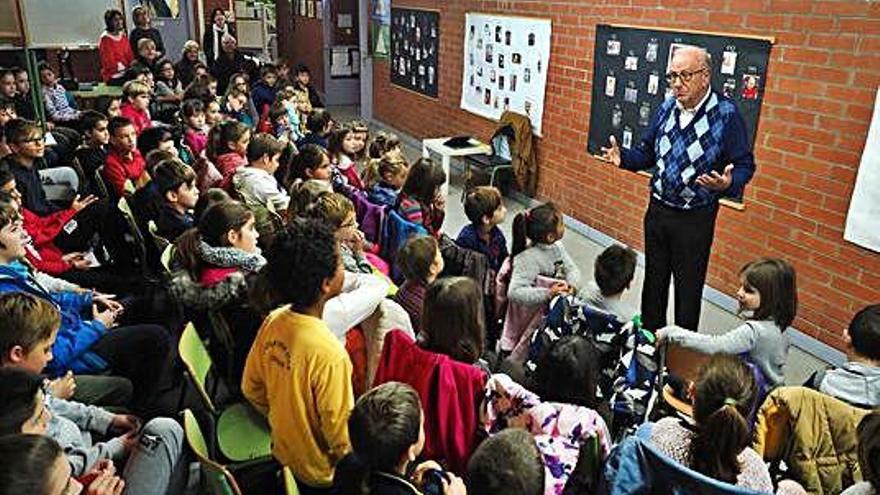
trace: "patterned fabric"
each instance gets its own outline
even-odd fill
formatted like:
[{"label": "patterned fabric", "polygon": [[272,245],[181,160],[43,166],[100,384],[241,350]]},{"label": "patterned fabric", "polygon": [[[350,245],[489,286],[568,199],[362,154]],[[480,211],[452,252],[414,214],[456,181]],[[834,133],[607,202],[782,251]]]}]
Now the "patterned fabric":
[{"label": "patterned fabric", "polygon": [[719,160],[723,152],[725,128],[725,124],[737,111],[733,103],[726,101],[720,101],[716,94],[712,93],[708,100],[697,113],[689,125],[682,129],[677,125],[681,112],[675,104],[675,99],[667,99],[660,108],[657,120],[660,124],[654,144],[657,168],[651,183],[653,196],[671,206],[687,209],[706,207],[714,203],[715,197],[711,191],[695,185],[696,177],[710,172]]},{"label": "patterned fabric", "polygon": [[200,241],[199,246],[199,255],[205,263],[219,267],[235,267],[247,272],[257,272],[266,264],[266,260],[259,252],[253,253],[248,253],[237,248],[231,247],[215,247],[208,245],[205,241]]},{"label": "patterned fabric", "polygon": [[545,495],[558,495],[562,493],[569,478],[578,462],[582,446],[593,438],[598,440],[599,462],[610,453],[610,436],[603,419],[593,410],[585,407],[559,403],[542,402],[538,396],[523,387],[504,374],[494,374],[486,382],[483,429],[490,435],[512,427],[527,429],[533,435],[544,463],[545,471]]}]

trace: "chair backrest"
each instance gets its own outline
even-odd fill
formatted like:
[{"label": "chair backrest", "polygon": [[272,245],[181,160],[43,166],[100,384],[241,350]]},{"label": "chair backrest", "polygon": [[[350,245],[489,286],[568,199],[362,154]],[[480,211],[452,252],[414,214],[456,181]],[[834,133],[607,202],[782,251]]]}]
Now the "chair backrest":
[{"label": "chair backrest", "polygon": [[120,197],[117,204],[118,209],[122,213],[128,228],[128,233],[135,248],[144,273],[146,273],[148,269],[147,251],[145,241],[138,225],[132,209],[126,197]]},{"label": "chair backrest", "polygon": [[158,228],[154,220],[149,220],[147,224],[148,230],[158,251],[158,252],[162,253],[172,242],[158,234]]},{"label": "chair backrest", "polygon": [[380,256],[392,265],[392,279],[397,283],[401,282],[394,260],[397,252],[408,239],[414,235],[428,235],[427,231],[424,226],[408,221],[401,216],[398,212],[393,209],[389,209],[387,213],[383,228]]},{"label": "chair backrest", "polygon": [[162,251],[160,255],[160,263],[169,274],[171,271],[171,264],[173,260],[175,249],[174,244],[169,244]]},{"label": "chair backrest", "polygon": [[698,352],[681,346],[676,344],[667,343],[665,349],[665,360],[667,372],[680,378],[686,382],[692,382],[697,380],[700,368],[711,359],[711,355]]},{"label": "chair backrest", "polygon": [[196,456],[203,470],[203,480],[208,488],[208,493],[215,495],[241,495],[242,493],[233,475],[222,465],[210,459],[206,442],[201,428],[196,417],[190,409],[184,409],[183,414],[183,425],[186,439],[189,446]]},{"label": "chair backrest", "polygon": [[94,175],[94,181],[97,188],[99,192],[100,196],[106,198],[110,196],[109,191],[104,180],[103,176],[104,166],[102,165],[95,170]]},{"label": "chair backrest", "polygon": [[285,495],[299,495],[299,490],[295,479],[289,467],[285,466],[282,471],[282,473],[285,491]]},{"label": "chair backrest", "polygon": [[205,346],[193,324],[189,321],[181,334],[178,346],[179,355],[186,368],[187,373],[191,381],[207,407],[213,414],[217,411],[207,391],[207,377],[213,365],[212,360]]}]

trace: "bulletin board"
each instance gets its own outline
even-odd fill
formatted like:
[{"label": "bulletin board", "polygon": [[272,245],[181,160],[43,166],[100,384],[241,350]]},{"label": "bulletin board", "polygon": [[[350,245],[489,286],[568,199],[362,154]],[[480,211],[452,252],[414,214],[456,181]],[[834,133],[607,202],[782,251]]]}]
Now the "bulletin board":
[{"label": "bulletin board", "polygon": [[440,31],[438,11],[391,7],[391,53],[390,76],[391,83],[409,90],[434,98],[438,97],[439,81],[439,49]]},{"label": "bulletin board", "polygon": [[678,47],[692,45],[705,48],[712,57],[711,87],[735,102],[745,122],[751,146],[753,148],[763,98],[772,38],[708,33],[692,33],[630,26],[598,25],[596,29],[588,151],[599,156],[602,146],[608,146],[609,136],[614,135],[621,146],[628,149],[638,144],[655,111],[664,100],[672,95],[665,76],[671,56]]},{"label": "bulletin board", "polygon": [[535,134],[541,136],[544,101],[550,53],[551,23],[550,19],[543,19],[472,13],[467,13],[465,19],[464,64],[460,105],[462,109],[496,121],[506,109],[529,117]]}]

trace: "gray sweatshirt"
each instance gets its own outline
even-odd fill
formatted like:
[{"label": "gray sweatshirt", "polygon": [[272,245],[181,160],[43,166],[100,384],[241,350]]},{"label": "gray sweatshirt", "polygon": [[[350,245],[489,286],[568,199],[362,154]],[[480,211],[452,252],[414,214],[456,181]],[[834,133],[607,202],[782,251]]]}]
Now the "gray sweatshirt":
[{"label": "gray sweatshirt", "polygon": [[830,395],[850,404],[863,407],[880,407],[880,368],[857,362],[847,362],[841,367],[827,370],[821,379],[818,389],[823,393]]},{"label": "gray sweatshirt", "polygon": [[560,241],[550,244],[534,244],[517,255],[512,262],[513,266],[510,284],[508,290],[508,297],[510,301],[526,305],[538,305],[548,302],[550,298],[548,288],[537,286],[538,276],[563,279],[570,285],[576,287],[580,285],[580,272]]},{"label": "gray sweatshirt", "polygon": [[635,308],[623,302],[619,296],[613,297],[607,297],[603,295],[596,283],[593,281],[587,284],[578,294],[590,307],[611,314],[615,315],[620,322],[629,322],[638,312]]},{"label": "gray sweatshirt", "polygon": [[664,328],[665,338],[670,342],[707,354],[736,354],[747,353],[752,361],[760,368],[771,388],[782,385],[784,381],[784,366],[787,358],[789,343],[788,338],[772,320],[747,320],[745,323],[723,334],[717,335],[700,334],[680,327],[670,326]]},{"label": "gray sweatshirt", "polygon": [[64,451],[71,466],[73,476],[82,476],[101,459],[121,460],[126,452],[121,439],[117,437],[101,443],[92,443],[90,431],[104,436],[109,429],[114,414],[97,407],[47,396],[47,407],[52,414],[52,418],[49,422],[46,434],[60,445]]}]

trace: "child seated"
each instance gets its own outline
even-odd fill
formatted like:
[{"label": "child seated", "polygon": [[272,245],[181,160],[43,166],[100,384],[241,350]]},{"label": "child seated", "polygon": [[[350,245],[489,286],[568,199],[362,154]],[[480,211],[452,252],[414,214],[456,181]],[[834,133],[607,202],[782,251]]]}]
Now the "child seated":
[{"label": "child seated", "polygon": [[172,241],[176,239],[187,230],[194,227],[194,219],[191,213],[199,198],[199,192],[195,184],[196,175],[192,168],[175,159],[170,159],[159,163],[155,170],[155,175],[153,181],[156,185],[162,201],[156,225],[158,235]]},{"label": "child seated", "polygon": [[740,271],[740,287],[736,295],[739,305],[739,314],[745,317],[745,323],[721,335],[700,334],[671,324],[657,331],[657,343],[666,341],[707,354],[747,354],[749,360],[759,367],[771,388],[782,385],[784,381],[784,366],[787,358],[789,343],[784,333],[794,320],[797,310],[797,294],[795,269],[782,259],[762,258],[747,264]]},{"label": "child seated", "polygon": [[445,216],[446,199],[440,189],[447,179],[446,174],[441,165],[428,158],[420,158],[410,169],[406,180],[399,194],[396,208],[399,214],[407,221],[421,225],[433,236],[439,238],[441,229]]},{"label": "child seated", "polygon": [[179,152],[176,146],[173,134],[169,127],[154,127],[144,130],[138,137],[137,146],[142,156],[146,157],[151,152],[155,150],[167,151],[172,154],[175,158],[179,158]]},{"label": "child seated", "polygon": [[326,302],[340,293],[344,272],[335,237],[331,229],[315,220],[296,220],[276,238],[268,252],[269,264],[261,273],[275,309],[266,318],[248,356],[241,385],[245,397],[261,412],[267,415],[271,430],[274,457],[282,464],[290,467],[299,483],[313,489],[327,488],[333,483],[333,467],[351,448],[345,423],[354,404],[351,380],[352,365],[342,344],[329,330],[321,317]]},{"label": "child seated", "polygon": [[305,144],[316,144],[326,149],[328,148],[328,137],[333,127],[332,117],[328,111],[323,109],[317,109],[308,116],[306,125],[307,133],[303,138],[296,142],[297,149],[302,149]]},{"label": "child seated", "polygon": [[444,263],[437,240],[430,236],[415,236],[410,238],[398,252],[395,260],[405,279],[394,298],[408,313],[414,329],[417,333],[421,330],[422,311],[424,304],[424,298],[428,287],[439,275],[443,271]]},{"label": "child seated", "polygon": [[334,184],[338,183],[347,184],[360,190],[366,188],[360,178],[356,154],[359,142],[353,129],[346,125],[335,128],[329,135],[327,150],[334,165]]},{"label": "child seated", "polygon": [[841,367],[819,372],[811,379],[813,387],[820,391],[858,407],[873,408],[880,406],[880,303],[863,308],[855,315],[846,330],[844,336],[848,346],[848,361]]},{"label": "child seated", "polygon": [[137,135],[140,135],[143,130],[152,126],[151,117],[149,111],[150,99],[152,90],[146,83],[135,80],[126,83],[123,87],[123,95],[125,100],[120,109],[121,116],[127,118],[134,126]]},{"label": "child seated", "polygon": [[56,123],[74,123],[81,117],[81,112],[73,107],[71,103],[73,100],[72,96],[68,95],[67,90],[62,86],[58,80],[54,70],[47,64],[43,61],[38,68],[41,81],[46,113],[48,118]]},{"label": "child seated", "polygon": [[403,158],[403,154],[400,145],[400,141],[398,136],[392,133],[383,131],[377,131],[369,146],[368,153],[369,158],[374,159],[379,159],[389,154],[394,158]]},{"label": "child seated", "polygon": [[545,493],[545,472],[538,449],[531,433],[521,428],[508,428],[482,442],[468,461],[468,488],[471,493],[485,495],[515,494],[520,495],[541,495]]},{"label": "child seated", "polygon": [[108,152],[109,134],[108,130],[109,120],[105,115],[90,110],[82,113],[80,120],[80,129],[83,135],[83,145],[74,152],[89,182],[94,177],[95,171],[105,163]]},{"label": "child seated", "polygon": [[[66,454],[68,479],[84,477],[88,473],[115,472],[117,463],[126,489],[133,493],[154,494],[179,493],[185,487],[187,462],[183,459],[183,428],[171,418],[154,418],[141,427],[141,420],[135,416],[111,413],[100,408],[54,398],[50,395],[45,395],[42,389],[43,379],[32,371],[14,367],[0,368],[0,386],[4,391],[4,400],[0,406],[0,435],[30,434],[43,435],[57,442]],[[111,437],[107,442],[91,442],[91,434]]]},{"label": "child seated", "polygon": [[340,253],[345,271],[357,273],[373,273],[373,266],[369,263],[364,255],[364,251],[368,248],[364,234],[359,230],[354,206],[352,202],[342,194],[333,192],[319,195],[309,210],[307,216],[318,220],[333,229],[340,246]]},{"label": "child seated", "polygon": [[751,448],[752,437],[747,420],[757,400],[758,389],[752,372],[744,362],[733,356],[715,356],[702,367],[690,393],[693,406],[693,424],[677,417],[666,417],[650,425],[650,442],[663,453],[677,462],[711,478],[741,487],[766,493],[774,493],[773,484],[768,469],[760,455]]},{"label": "child seated", "polygon": [[368,200],[377,205],[393,207],[397,203],[398,193],[405,183],[408,173],[408,164],[401,158],[394,158],[390,155],[372,161],[366,174],[369,178],[365,182],[368,184],[372,183],[368,191]]},{"label": "child seated", "polygon": [[281,188],[274,176],[279,166],[279,159],[285,148],[285,144],[268,134],[261,133],[256,135],[251,139],[247,149],[247,158],[250,165],[238,169],[233,177],[234,188],[241,194],[258,202],[263,205],[271,205],[273,210],[283,215],[287,210],[290,199],[286,191]]},{"label": "child seated", "polygon": [[238,87],[232,87],[226,95],[224,104],[222,110],[225,115],[230,119],[236,120],[249,128],[253,128],[256,123],[248,111],[249,103],[248,95],[246,91]]},{"label": "child seated", "polygon": [[351,495],[363,493],[364,486],[368,487],[370,493],[387,493],[421,495],[423,486],[427,482],[437,480],[424,475],[430,470],[441,476],[441,490],[444,495],[465,495],[466,491],[463,481],[452,473],[444,472],[437,462],[428,461],[412,466],[424,448],[425,436],[421,406],[417,392],[411,386],[397,382],[387,382],[369,391],[358,399],[348,419],[348,431],[353,451],[339,462],[334,477],[334,485],[340,488],[342,494]]},{"label": "child seated", "polygon": [[[580,284],[580,272],[561,241],[565,231],[562,214],[553,203],[546,203],[515,215],[513,226],[513,243],[510,257],[511,269],[507,293],[510,303],[514,303],[539,312],[555,295],[573,293]],[[500,343],[501,351],[507,353],[520,346],[523,336],[531,325],[531,320],[535,315],[526,315],[521,319],[512,317],[513,307],[509,305]]]},{"label": "child seated", "polygon": [[503,203],[500,191],[496,187],[480,186],[468,192],[466,196],[464,205],[465,213],[470,223],[462,228],[458,235],[456,242],[459,246],[485,254],[490,268],[497,272],[508,255],[508,250],[505,237],[498,225],[504,221],[507,210]]},{"label": "child seated", "polygon": [[628,322],[638,313],[636,309],[622,302],[623,293],[629,289],[634,276],[637,259],[637,254],[630,248],[619,245],[610,245],[596,259],[594,263],[594,281],[590,282],[579,295],[583,299],[594,308],[613,315],[621,322]]},{"label": "child seated", "polygon": [[875,411],[864,416],[859,424],[857,432],[858,439],[859,464],[864,481],[856,483],[843,491],[840,495],[876,495],[880,489],[880,441],[880,411]]},{"label": "child seated", "polygon": [[259,115],[262,114],[268,106],[272,105],[276,98],[276,84],[278,81],[278,75],[276,65],[271,64],[265,64],[260,67],[260,80],[253,87],[251,91],[251,98]]},{"label": "child seated", "polygon": [[136,127],[132,121],[125,117],[115,117],[110,120],[108,127],[110,138],[110,150],[104,168],[103,174],[108,186],[117,198],[131,193],[149,182],[150,177],[146,169],[146,163],[142,155],[136,146],[137,140],[137,132]]},{"label": "child seated", "polygon": [[269,107],[268,114],[268,120],[271,127],[272,135],[278,139],[291,144],[295,143],[299,138],[291,125],[289,113],[282,102],[276,102]]},{"label": "child seated", "polygon": [[331,161],[326,149],[318,145],[312,144],[308,144],[299,148],[299,154],[294,157],[286,185],[290,187],[295,180],[317,180],[326,181],[329,186],[332,175]]},{"label": "child seated", "polygon": [[190,149],[196,157],[202,157],[207,146],[208,134],[205,118],[205,106],[202,101],[195,99],[185,100],[182,106],[182,112],[184,123],[186,127],[184,134],[184,142]]},{"label": "child seated", "polygon": [[219,183],[210,187],[216,186],[228,191],[231,189],[232,179],[238,169],[247,165],[248,161],[246,156],[251,134],[249,127],[235,120],[220,123],[211,129],[206,154],[208,158],[223,176]]}]

